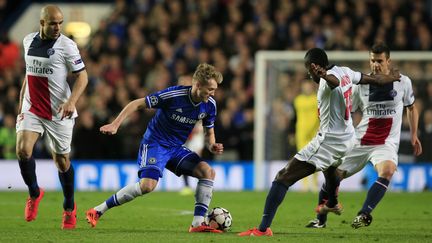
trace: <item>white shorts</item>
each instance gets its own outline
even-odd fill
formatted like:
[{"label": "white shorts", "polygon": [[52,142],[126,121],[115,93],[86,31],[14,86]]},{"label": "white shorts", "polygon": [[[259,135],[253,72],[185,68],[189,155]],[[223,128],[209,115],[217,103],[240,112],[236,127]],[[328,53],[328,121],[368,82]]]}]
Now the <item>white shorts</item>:
[{"label": "white shorts", "polygon": [[41,136],[46,132],[48,136],[50,142],[50,146],[53,151],[57,154],[68,154],[71,150],[71,145],[74,123],[75,123],[74,119],[52,120],[47,120],[39,117],[31,113],[23,113],[17,116],[16,132],[23,131],[32,131],[37,132],[41,134]]},{"label": "white shorts", "polygon": [[355,141],[354,134],[339,136],[332,134],[325,134],[320,132],[301,150],[294,156],[298,160],[307,162],[315,166],[317,171],[325,171],[328,167],[333,166],[337,166],[342,163],[342,158],[351,150],[353,146]]},{"label": "white shorts", "polygon": [[366,164],[370,161],[374,166],[380,162],[388,160],[393,162],[398,166],[398,161],[397,146],[389,144],[365,146],[358,143],[356,143],[351,151],[343,160],[342,164],[337,168],[341,170],[347,171],[346,178],[356,173],[365,167]]},{"label": "white shorts", "polygon": [[193,151],[199,154],[201,153],[203,149],[205,144],[204,143],[205,137],[204,139],[204,134],[203,132],[199,132],[199,133],[194,134],[191,138],[186,141],[185,146],[192,151]]}]

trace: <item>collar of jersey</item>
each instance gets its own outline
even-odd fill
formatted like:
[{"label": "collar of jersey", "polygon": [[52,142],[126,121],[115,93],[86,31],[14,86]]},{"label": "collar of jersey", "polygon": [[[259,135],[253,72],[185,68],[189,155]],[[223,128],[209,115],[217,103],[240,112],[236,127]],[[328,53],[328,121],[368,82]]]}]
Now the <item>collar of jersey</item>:
[{"label": "collar of jersey", "polygon": [[57,36],[57,38],[52,40],[50,39],[42,39],[40,35],[40,32],[38,32],[36,36],[36,39],[37,37],[40,41],[47,42],[55,41],[53,42],[57,41],[57,39],[62,35],[61,32],[58,38]]},{"label": "collar of jersey", "polygon": [[197,106],[201,104],[203,102],[195,103],[192,98],[192,93],[191,92],[192,88],[193,87],[189,88],[189,92],[188,93],[189,99],[192,104],[192,105]]}]

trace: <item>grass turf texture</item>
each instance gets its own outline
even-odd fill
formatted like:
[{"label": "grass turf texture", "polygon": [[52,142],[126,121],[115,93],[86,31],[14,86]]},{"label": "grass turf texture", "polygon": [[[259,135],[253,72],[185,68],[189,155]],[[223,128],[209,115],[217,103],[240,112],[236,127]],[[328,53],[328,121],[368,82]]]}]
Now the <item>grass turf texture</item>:
[{"label": "grass turf texture", "polygon": [[48,191],[40,204],[38,218],[32,222],[25,222],[24,217],[24,207],[27,194],[23,192],[0,192],[0,242],[161,242],[320,242],[432,242],[432,230],[430,222],[432,215],[432,192],[416,193],[388,193],[373,214],[374,219],[371,226],[354,230],[350,225],[357,212],[361,207],[367,192],[357,193],[341,192],[340,199],[345,208],[342,216],[330,215],[326,229],[309,229],[304,227],[314,216],[314,209],[317,199],[317,193],[306,193],[288,192],[284,202],[280,207],[271,227],[275,235],[270,238],[237,237],[237,233],[259,224],[267,192],[215,192],[211,207],[219,206],[227,208],[233,216],[232,231],[222,234],[187,233],[192,217],[194,200],[193,196],[181,196],[176,192],[155,192],[109,211],[100,219],[96,228],[90,228],[85,219],[84,211],[98,204],[110,196],[108,192],[78,192],[75,197],[78,209],[77,229],[69,231],[60,230],[62,211],[62,193]]}]

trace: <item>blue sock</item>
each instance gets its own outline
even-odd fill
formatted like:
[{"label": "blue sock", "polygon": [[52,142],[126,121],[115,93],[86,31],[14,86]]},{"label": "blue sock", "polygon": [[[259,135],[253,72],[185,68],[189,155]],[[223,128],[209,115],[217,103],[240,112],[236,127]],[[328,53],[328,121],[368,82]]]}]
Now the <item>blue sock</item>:
[{"label": "blue sock", "polygon": [[383,197],[387,189],[389,184],[389,180],[385,179],[386,178],[379,177],[371,187],[368,192],[366,199],[360,212],[361,213],[365,213],[370,214]]},{"label": "blue sock", "polygon": [[275,215],[278,207],[282,202],[288,189],[289,188],[285,185],[279,182],[275,181],[273,181],[271,188],[267,196],[264,210],[261,223],[259,226],[259,230],[263,232],[265,232],[270,226]]},{"label": "blue sock", "polygon": [[110,208],[120,205],[120,203],[118,202],[116,193],[115,192],[112,196],[105,201],[108,208]]},{"label": "blue sock", "polygon": [[[319,193],[318,205],[326,203],[328,200],[328,194],[326,190],[326,184],[324,183],[321,188],[320,192]],[[327,218],[327,214],[317,214],[317,218],[320,222],[320,224],[324,224],[326,222]]]},{"label": "blue sock", "polygon": [[28,187],[30,197],[35,198],[39,197],[39,187],[37,183],[37,179],[35,171],[36,166],[35,161],[33,157],[28,158],[30,159],[23,159],[18,161],[21,173],[22,176],[25,183]]},{"label": "blue sock", "polygon": [[63,207],[65,210],[68,209],[74,209],[74,169],[71,163],[68,171],[67,171],[63,173],[59,171],[58,174],[61,184],[63,192],[64,198]]}]

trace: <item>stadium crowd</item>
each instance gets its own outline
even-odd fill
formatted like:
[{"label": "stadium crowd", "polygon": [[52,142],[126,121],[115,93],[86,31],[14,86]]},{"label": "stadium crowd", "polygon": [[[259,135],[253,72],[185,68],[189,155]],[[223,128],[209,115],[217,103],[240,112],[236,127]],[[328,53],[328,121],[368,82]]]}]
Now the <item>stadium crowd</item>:
[{"label": "stadium crowd", "polygon": [[[355,1],[347,0],[282,0],[278,1],[216,0],[136,0],[132,1],[116,0],[111,15],[102,20],[86,46],[80,48],[89,76],[89,86],[77,105],[79,116],[76,121],[72,155],[72,159],[135,159],[140,139],[154,111],[148,110],[135,113],[119,131],[118,136],[108,138],[99,132],[99,127],[113,119],[128,102],[177,83],[179,77],[189,78],[198,63],[206,62],[212,64],[223,73],[224,80],[215,97],[219,110],[215,129],[218,141],[224,144],[226,157],[214,158],[222,160],[252,160],[253,155],[254,95],[254,54],[259,50],[304,50],[314,47],[320,47],[329,50],[352,50],[367,51],[372,44],[381,41],[388,43],[392,51],[405,50],[432,51],[432,1],[406,0]],[[20,55],[21,44],[10,42],[5,34],[0,41],[0,158],[15,159],[15,120],[21,84],[24,77],[24,63]],[[432,67],[432,63],[407,63],[400,67],[401,72],[411,77],[414,85],[420,115],[419,132],[424,149],[423,155],[418,158],[412,157],[409,135],[403,136],[408,131],[406,119],[403,126],[400,153],[408,156],[400,162],[432,161]],[[273,159],[286,160],[295,152],[295,118],[294,99],[301,91],[301,84],[307,77],[304,72],[286,76],[280,103],[271,108],[282,110],[276,122],[282,151],[274,154]],[[35,158],[49,158],[45,143],[41,142],[35,146]]]}]

